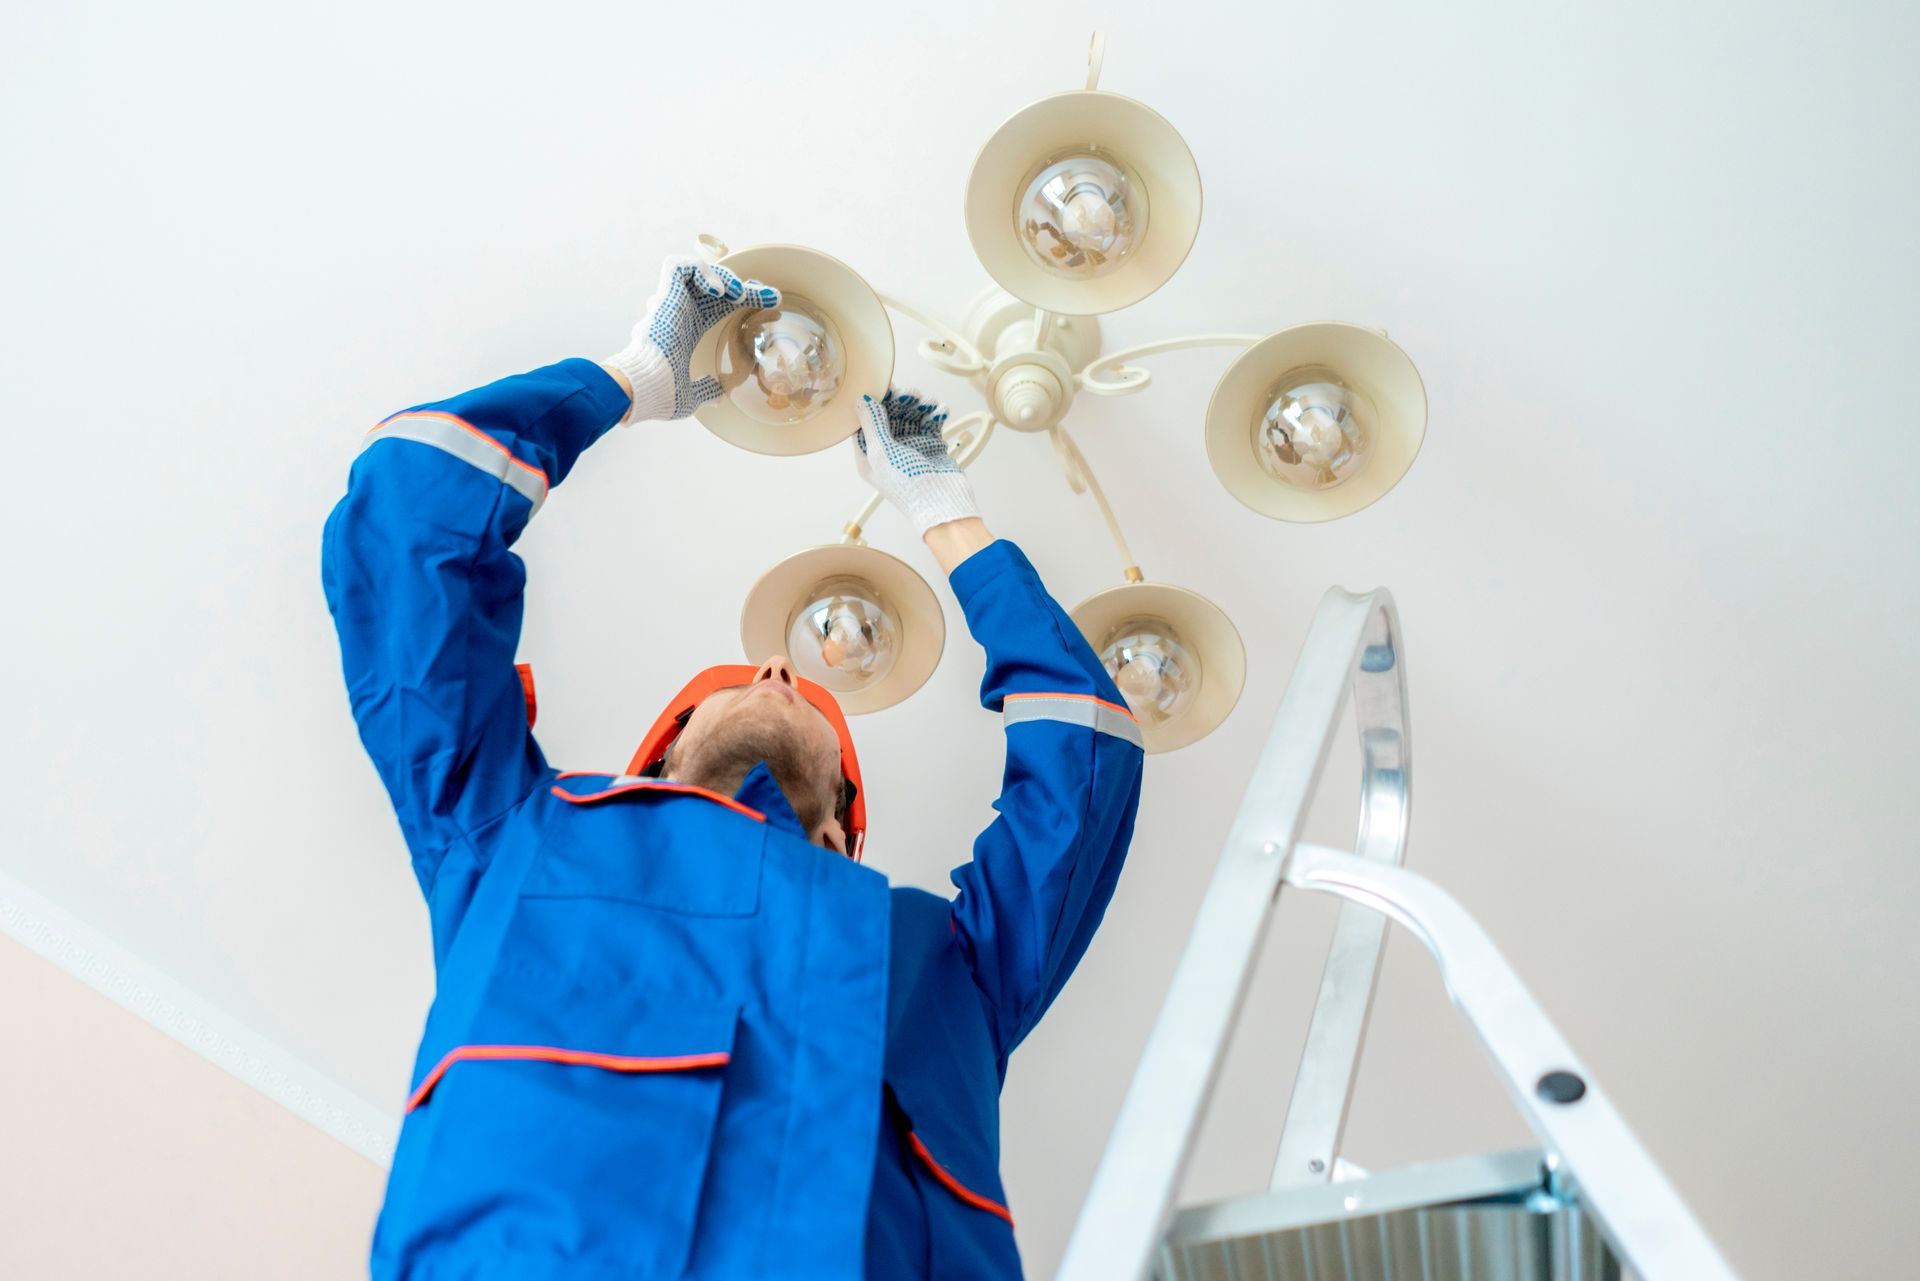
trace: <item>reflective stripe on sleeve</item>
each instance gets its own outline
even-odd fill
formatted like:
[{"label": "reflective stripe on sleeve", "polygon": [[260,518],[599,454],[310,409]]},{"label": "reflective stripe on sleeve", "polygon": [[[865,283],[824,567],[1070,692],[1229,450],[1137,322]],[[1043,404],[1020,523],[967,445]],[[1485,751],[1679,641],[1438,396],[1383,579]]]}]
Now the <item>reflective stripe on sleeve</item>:
[{"label": "reflective stripe on sleeve", "polygon": [[527,498],[536,512],[545,500],[549,485],[546,472],[514,456],[504,445],[459,417],[435,411],[411,411],[387,419],[368,432],[362,450],[384,439],[401,439],[433,446],[483,471]]},{"label": "reflective stripe on sleeve", "polygon": [[1080,725],[1123,739],[1144,749],[1143,738],[1136,719],[1125,708],[1090,695],[1058,693],[1021,693],[1006,695],[1003,701],[1003,721],[1008,725],[1025,721],[1048,720]]}]

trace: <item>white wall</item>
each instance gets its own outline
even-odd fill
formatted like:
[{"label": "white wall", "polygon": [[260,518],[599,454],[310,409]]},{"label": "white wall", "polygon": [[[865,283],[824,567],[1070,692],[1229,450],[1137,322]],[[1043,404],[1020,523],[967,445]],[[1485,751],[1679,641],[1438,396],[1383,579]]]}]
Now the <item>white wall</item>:
[{"label": "white wall", "polygon": [[[1008,1084],[1007,1177],[1033,1274],[1054,1264],[1316,598],[1328,584],[1393,587],[1409,631],[1419,789],[1412,860],[1478,911],[1747,1277],[1869,1276],[1907,1258],[1919,964],[1908,909],[1920,884],[1907,793],[1920,602],[1909,350],[1916,333],[1915,18],[1911,6],[1653,5],[1146,5],[838,7],[112,4],[11,7],[0,18],[0,348],[14,472],[3,521],[9,710],[0,865],[371,1098],[396,1105],[429,987],[426,929],[397,836],[349,723],[317,577],[317,536],[362,428],[400,406],[623,339],[660,256],[698,233],[815,244],[952,320],[984,282],[959,220],[966,168],[996,122],[1034,97],[1078,85],[1087,30],[1108,29],[1107,87],[1148,101],[1184,131],[1207,183],[1200,242],[1172,285],[1105,324],[1112,344],[1335,317],[1386,325],[1420,363],[1434,407],[1426,449],[1404,486],[1372,510],[1325,528],[1267,524],[1228,500],[1207,471],[1198,426],[1222,354],[1166,356],[1144,396],[1078,406],[1072,419],[1150,574],[1206,592],[1238,620],[1254,663],[1242,707],[1214,738],[1151,764],[1134,860],[1101,941]],[[737,602],[767,563],[835,532],[864,495],[844,453],[775,461],[731,451],[690,423],[609,440],[553,498],[522,544],[534,577],[523,653],[539,670],[546,749],[568,767],[614,767],[686,672],[737,655]],[[856,726],[871,781],[874,862],[903,880],[938,887],[985,819],[998,775],[996,723],[972,704],[981,663],[951,609],[949,657],[920,696]],[[1369,1166],[1523,1139],[1420,955],[1393,946],[1348,1145]],[[1268,1162],[1330,913],[1289,905],[1190,1182],[1194,1196],[1253,1187]],[[1069,603],[1116,578],[1095,512],[1066,495],[1043,442],[1007,439],[977,469],[984,506]],[[891,515],[873,536],[934,573]],[[1349,821],[1350,784],[1315,822],[1329,840]],[[898,381],[952,392],[908,354]]]}]

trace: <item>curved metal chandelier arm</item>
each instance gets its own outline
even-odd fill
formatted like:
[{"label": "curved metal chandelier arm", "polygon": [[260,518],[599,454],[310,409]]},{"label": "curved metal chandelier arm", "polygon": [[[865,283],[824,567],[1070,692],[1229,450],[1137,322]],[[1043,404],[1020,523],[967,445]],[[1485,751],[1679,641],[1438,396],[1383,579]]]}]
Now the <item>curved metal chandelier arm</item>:
[{"label": "curved metal chandelier arm", "polygon": [[985,372],[991,363],[961,334],[915,307],[892,295],[879,292],[878,296],[883,305],[911,318],[934,332],[939,337],[921,340],[918,350],[924,360],[945,372],[968,378]]},{"label": "curved metal chandelier arm", "polygon": [[1144,356],[1185,349],[1212,346],[1249,347],[1265,336],[1258,334],[1202,334],[1161,340],[1113,352],[1093,361],[1075,375],[1075,382],[1080,389],[1093,394],[1112,396],[1129,394],[1145,389],[1151,382],[1150,371],[1125,365],[1126,361]]},{"label": "curved metal chandelier arm", "polygon": [[[993,433],[996,423],[990,410],[978,410],[952,420],[942,429],[942,435],[956,464],[964,469],[970,466],[984,450]],[[863,545],[865,526],[876,513],[884,500],[876,490],[868,499],[853,519],[843,525],[841,543],[851,545]]]},{"label": "curved metal chandelier arm", "polygon": [[1038,348],[1044,348],[1051,339],[1058,317],[1053,313],[1041,308],[1036,308],[1034,318],[1034,332],[1033,345]]},{"label": "curved metal chandelier arm", "polygon": [[883,497],[876,491],[869,498],[854,517],[843,526],[841,543],[847,545],[865,545],[864,531],[866,525],[877,512],[883,501]]},{"label": "curved metal chandelier arm", "polygon": [[942,435],[956,464],[963,469],[970,467],[984,450],[994,431],[996,420],[990,410],[977,410],[950,421],[942,430]]},{"label": "curved metal chandelier arm", "polygon": [[1098,507],[1121,557],[1124,577],[1129,582],[1141,582],[1143,575],[1133,557],[1113,509],[1076,443],[1063,426],[1057,424],[1049,430],[1068,482],[1075,493],[1090,494]]}]

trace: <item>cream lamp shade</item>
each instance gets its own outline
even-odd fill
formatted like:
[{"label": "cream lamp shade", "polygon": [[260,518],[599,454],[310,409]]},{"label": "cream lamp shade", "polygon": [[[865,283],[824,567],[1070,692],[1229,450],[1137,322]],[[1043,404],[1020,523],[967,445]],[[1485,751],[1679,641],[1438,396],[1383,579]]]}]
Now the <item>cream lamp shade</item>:
[{"label": "cream lamp shade", "polygon": [[1237,702],[1246,678],[1245,652],[1239,634],[1222,610],[1192,591],[1161,583],[1128,583],[1094,594],[1069,612],[1119,688],[1140,725],[1147,753],[1171,751],[1199,740],[1221,724]]},{"label": "cream lamp shade", "polygon": [[749,592],[741,617],[741,638],[746,657],[757,664],[776,654],[786,654],[799,675],[830,690],[848,715],[877,711],[906,699],[923,685],[937,665],[944,648],[945,620],[938,600],[925,580],[902,560],[867,546],[834,544],[811,548],[786,558],[764,574]]},{"label": "cream lamp shade", "polygon": [[741,310],[713,327],[693,350],[690,367],[691,378],[717,377],[723,393],[695,410],[695,416],[718,437],[751,451],[775,456],[817,452],[850,437],[859,425],[856,410],[862,393],[884,398],[892,375],[895,346],[890,321],[877,295],[855,271],[829,255],[794,245],[760,245],[729,253],[717,260],[744,278],[761,280],[783,291],[779,308]]},{"label": "cream lamp shade", "polygon": [[1000,286],[1024,302],[1059,314],[1082,315],[1106,313],[1142,300],[1166,282],[1182,264],[1197,234],[1203,200],[1199,174],[1193,156],[1175,128],[1143,103],[1105,91],[1087,90],[1060,94],[1034,102],[1009,118],[981,147],[968,181],[964,208],[969,236],[981,263]]},{"label": "cream lamp shade", "polygon": [[1224,373],[1213,392],[1205,420],[1206,446],[1213,471],[1242,504],[1268,517],[1295,522],[1316,522],[1339,518],[1366,507],[1391,489],[1410,469],[1424,436],[1428,406],[1422,380],[1410,357],[1382,332],[1345,322],[1301,324],[1270,335],[1243,352]]}]

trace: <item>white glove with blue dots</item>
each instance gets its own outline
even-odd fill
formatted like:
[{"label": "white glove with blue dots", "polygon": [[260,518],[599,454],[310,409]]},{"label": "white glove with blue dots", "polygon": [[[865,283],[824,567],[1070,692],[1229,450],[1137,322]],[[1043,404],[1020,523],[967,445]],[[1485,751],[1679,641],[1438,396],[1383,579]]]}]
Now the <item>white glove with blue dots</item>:
[{"label": "white glove with blue dots", "polygon": [[855,434],[857,466],[862,477],[904,514],[922,536],[934,525],[981,515],[966,476],[950,454],[940,431],[948,418],[944,409],[912,392],[890,389],[882,402],[863,394],[856,412],[862,424]]},{"label": "white glove with blue dots", "polygon": [[744,280],[723,265],[705,263],[681,254],[664,260],[659,282],[625,348],[606,361],[626,376],[632,388],[632,405],[623,422],[632,423],[685,418],[723,390],[714,376],[692,381],[689,366],[695,346],[710,328],[738,310],[779,306],[780,290],[756,280]]}]

